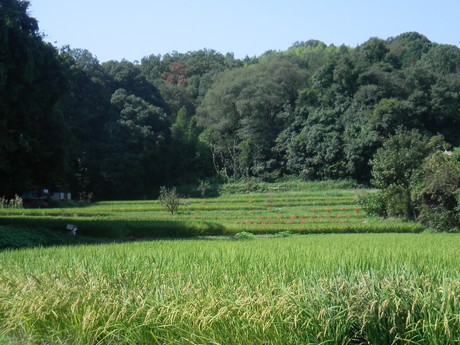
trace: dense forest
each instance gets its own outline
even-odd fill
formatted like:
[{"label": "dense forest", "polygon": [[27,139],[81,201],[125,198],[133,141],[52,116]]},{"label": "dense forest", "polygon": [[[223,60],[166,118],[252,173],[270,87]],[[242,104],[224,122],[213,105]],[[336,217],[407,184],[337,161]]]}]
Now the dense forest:
[{"label": "dense forest", "polygon": [[415,131],[427,139],[441,134],[444,147],[460,145],[460,51],[457,46],[437,44],[416,31],[385,39],[372,38],[356,47],[328,45],[316,40],[297,42],[285,51],[269,51],[258,57],[237,59],[230,53],[224,54],[208,49],[184,53],[145,56],[140,62],[112,61],[101,63],[86,49],[59,48],[45,42],[39,31],[37,20],[28,15],[28,1],[0,0],[0,196],[7,196],[44,186],[57,190],[71,190],[73,195],[84,197],[90,193],[98,199],[117,198],[141,198],[155,195],[161,185],[193,184],[210,178],[236,179],[252,177],[267,181],[294,175],[308,180],[349,178],[367,185],[371,180],[372,167],[369,163],[389,139],[405,130]]}]

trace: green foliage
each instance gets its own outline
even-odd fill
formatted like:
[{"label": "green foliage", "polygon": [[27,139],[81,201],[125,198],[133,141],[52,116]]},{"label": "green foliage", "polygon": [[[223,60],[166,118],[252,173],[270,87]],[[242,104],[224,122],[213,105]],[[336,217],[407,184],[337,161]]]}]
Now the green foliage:
[{"label": "green foliage", "polygon": [[222,186],[222,196],[215,198],[189,198],[180,204],[180,212],[174,212],[173,220],[168,209],[157,200],[117,201],[96,202],[85,207],[75,207],[51,209],[16,209],[0,210],[0,225],[34,229],[39,228],[61,233],[65,230],[68,223],[77,226],[79,236],[102,239],[165,238],[230,235],[243,231],[259,234],[275,234],[286,231],[296,234],[329,233],[345,233],[420,232],[425,228],[420,224],[393,219],[382,219],[363,212],[364,207],[356,204],[356,195],[371,193],[365,189],[356,189],[356,185],[348,181],[339,182],[335,181],[314,182],[292,181],[269,184],[265,182],[251,181],[255,191],[247,194],[247,183]]},{"label": "green foliage", "polygon": [[171,214],[172,215],[179,210],[180,205],[182,204],[181,197],[177,192],[175,187],[170,188],[170,189],[164,186],[162,186],[161,188],[160,186],[159,200],[161,205],[167,208],[167,209]]},{"label": "green foliage", "polygon": [[413,174],[420,166],[425,158],[429,155],[430,151],[429,138],[420,134],[417,130],[405,130],[400,127],[396,133],[385,141],[382,148],[378,149],[374,157],[370,163],[372,167],[372,182],[375,187],[380,188],[386,188],[392,185],[401,186],[406,189],[409,187]]},{"label": "green foliage", "polygon": [[254,234],[250,232],[244,231],[240,231],[242,232],[238,232],[232,237],[236,240],[253,240],[256,238]]},{"label": "green foliage", "polygon": [[9,249],[14,249],[26,247],[34,247],[66,244],[72,242],[66,237],[70,237],[60,233],[54,232],[47,229],[29,229],[5,226],[0,226],[0,250]]},{"label": "green foliage", "polygon": [[419,169],[424,159],[432,152],[436,151],[438,147],[443,143],[442,138],[437,137],[429,138],[420,134],[417,130],[406,130],[399,128],[396,133],[385,141],[382,148],[378,149],[371,162],[372,168],[372,182],[375,187],[382,189],[377,197],[376,203],[370,201],[370,204],[381,204],[385,206],[375,208],[375,212],[379,210],[383,216],[389,216],[402,217],[408,219],[416,219],[416,213],[415,206],[411,198],[411,193],[412,185]]},{"label": "green foliage", "polygon": [[400,217],[408,219],[416,219],[426,226],[430,227],[439,231],[458,231],[460,223],[457,194],[460,187],[460,162],[458,149],[453,152],[438,150],[447,146],[440,137],[424,138],[414,130],[410,132],[398,130],[395,135],[389,138],[377,152],[372,161],[373,183],[382,190],[362,200],[363,207],[370,212],[389,217]]},{"label": "green foliage", "polygon": [[460,219],[458,194],[460,189],[460,153],[457,148],[454,152],[435,152],[426,159],[421,168],[418,177],[417,182],[412,190],[412,196],[418,212],[418,220],[427,226],[439,231],[460,231]]},{"label": "green foliage", "polygon": [[[161,185],[188,185],[213,177],[224,178],[226,182],[253,177],[266,181],[275,181],[284,176],[295,175],[305,180],[350,178],[368,185],[372,177],[371,167],[368,163],[398,129],[417,130],[428,138],[440,134],[452,145],[459,146],[460,70],[460,48],[453,46],[433,43],[419,33],[409,32],[387,39],[372,38],[357,47],[336,46],[313,40],[296,43],[284,52],[269,51],[261,56],[242,60],[207,49],[190,52],[147,56],[138,64],[124,60],[101,63],[88,50],[65,47],[58,53],[52,45],[43,42],[36,20],[27,13],[28,1],[8,0],[0,6],[0,133],[0,194],[10,198],[15,194],[39,187],[70,190],[75,195],[94,195],[97,200],[148,198],[153,196]],[[396,169],[395,176],[382,175],[375,162],[374,182],[384,179],[399,186],[408,176],[396,176],[399,171],[411,174],[409,166]],[[423,154],[412,156],[415,163]]]},{"label": "green foliage", "polygon": [[384,189],[380,192],[383,203],[385,206],[385,211],[384,216],[391,217],[399,217],[409,219],[413,219],[414,215],[410,212],[413,212],[413,205],[411,202],[410,195],[407,189],[400,185],[390,185]]},{"label": "green foliage", "polygon": [[275,170],[277,164],[273,150],[277,134],[282,129],[283,123],[281,115],[287,105],[294,103],[297,91],[303,82],[302,77],[304,72],[296,65],[286,60],[278,58],[272,58],[262,63],[224,72],[217,77],[212,87],[206,95],[199,109],[197,119],[200,126],[205,129],[206,139],[213,151],[213,159],[216,170],[226,169],[229,174],[237,178],[252,176],[260,176]]},{"label": "green foliage", "polygon": [[362,194],[357,195],[357,204],[362,207],[364,211],[371,215],[383,216],[383,217],[387,215],[386,204],[382,193],[376,191],[372,193]]},{"label": "green foliage", "polygon": [[334,180],[312,181],[304,181],[303,179],[299,179],[297,176],[293,177],[291,176],[274,183],[265,182],[253,178],[232,183],[226,183],[221,186],[221,194],[225,195],[230,194],[266,193],[276,193],[293,191],[302,192],[308,191],[308,193],[334,190],[359,188],[359,185],[355,182],[351,180]]},{"label": "green foliage", "polygon": [[37,20],[28,15],[29,1],[7,0],[1,2],[0,11],[0,160],[0,195],[11,197],[16,193],[20,193],[38,184],[58,184],[68,172],[66,151],[69,147],[69,133],[63,115],[55,106],[66,90],[67,81],[56,50],[52,45],[44,42],[38,30]]},{"label": "green foliage", "polygon": [[411,201],[406,189],[404,187],[396,185],[391,185],[386,188],[369,194],[364,195],[358,198],[358,204],[367,212],[372,215],[377,215],[383,217],[397,217],[405,219],[411,219],[413,216],[409,212],[408,205],[412,205]]},{"label": "green foliage", "polygon": [[200,180],[197,188],[202,198],[209,197],[215,197],[219,195],[219,191],[220,187],[218,183],[214,180]]},{"label": "green foliage", "polygon": [[342,130],[343,130],[338,122],[338,117],[335,111],[330,111],[322,109],[309,114],[304,127],[298,135],[290,136],[287,138],[289,142],[286,149],[288,157],[287,166],[292,173],[296,172],[300,172],[301,177],[307,180],[312,179],[333,179],[344,178],[346,171],[344,168]]},{"label": "green foliage", "polygon": [[[177,179],[178,183],[185,184],[198,178],[202,178],[213,173],[212,163],[209,146],[199,138],[200,131],[198,130],[195,117],[189,116],[186,109],[183,107],[178,112],[175,120],[171,127],[172,148],[170,153],[171,157],[174,157],[174,161],[171,165],[171,171],[172,177]],[[183,173],[188,171],[188,175]]]}]

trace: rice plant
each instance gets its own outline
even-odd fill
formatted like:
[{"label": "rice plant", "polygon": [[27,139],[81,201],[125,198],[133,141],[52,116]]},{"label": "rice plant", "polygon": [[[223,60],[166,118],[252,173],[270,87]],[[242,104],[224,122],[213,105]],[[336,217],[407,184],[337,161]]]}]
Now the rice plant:
[{"label": "rice plant", "polygon": [[13,339],[22,344],[327,344],[457,344],[460,339],[460,278],[458,249],[460,238],[453,234],[349,234],[331,235],[290,236],[285,238],[259,238],[253,241],[209,240],[162,241],[123,244],[23,250],[0,253],[0,338]]},{"label": "rice plant", "polygon": [[[87,207],[52,209],[18,209],[0,210],[0,225],[50,229],[56,231],[62,231],[68,223],[75,224],[79,230],[79,234],[86,236],[111,238],[152,237],[176,237],[210,235],[226,235],[231,236],[242,231],[260,234],[274,234],[284,231],[296,233],[393,232],[421,232],[424,228],[418,224],[396,220],[385,220],[365,214],[356,203],[357,196],[370,191],[353,189],[338,189],[338,185],[331,182],[323,183],[292,183],[262,184],[257,192],[240,194],[225,194],[217,198],[195,199],[182,199],[179,210],[170,212],[157,200],[121,201],[111,201],[99,202]],[[237,191],[239,186],[234,186]]]}]

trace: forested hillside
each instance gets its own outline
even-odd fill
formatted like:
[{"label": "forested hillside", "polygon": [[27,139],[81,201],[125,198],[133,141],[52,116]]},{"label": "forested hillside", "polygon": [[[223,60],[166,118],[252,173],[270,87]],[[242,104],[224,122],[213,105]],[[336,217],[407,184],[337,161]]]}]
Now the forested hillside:
[{"label": "forested hillside", "polygon": [[43,41],[36,20],[27,13],[28,1],[2,0],[0,4],[0,194],[9,197],[36,187],[71,190],[76,195],[93,193],[96,198],[139,198],[154,195],[160,186],[193,183],[218,175],[233,178],[255,177],[269,181],[287,175],[295,175],[307,179],[351,178],[369,184],[372,168],[369,162],[388,139],[398,131],[415,130],[428,138],[439,134],[452,146],[460,145],[460,50],[457,46],[437,44],[419,33],[411,32],[385,39],[372,38],[356,47],[327,45],[315,40],[297,42],[285,51],[269,51],[261,56],[239,60],[230,53],[224,54],[208,49],[190,52],[146,56],[140,62],[118,61],[100,62],[87,50],[67,47],[58,49]]}]

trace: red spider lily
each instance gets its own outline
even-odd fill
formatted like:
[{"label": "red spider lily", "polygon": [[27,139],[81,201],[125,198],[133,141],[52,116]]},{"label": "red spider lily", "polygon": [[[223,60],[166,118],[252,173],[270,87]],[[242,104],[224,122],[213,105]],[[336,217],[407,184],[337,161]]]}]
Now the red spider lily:
[{"label": "red spider lily", "polygon": [[358,207],[354,209],[356,210],[354,211],[358,212],[362,209]]},{"label": "red spider lily", "polygon": [[287,224],[293,224],[293,222],[292,221],[288,221],[288,222],[285,223]]},{"label": "red spider lily", "polygon": [[344,207],[342,207],[341,210],[344,211],[347,209]]},{"label": "red spider lily", "polygon": [[335,217],[339,219],[343,217],[339,215],[337,216]]},{"label": "red spider lily", "polygon": [[306,221],[301,221],[301,224],[306,224]]},{"label": "red spider lily", "polygon": [[302,215],[303,216],[301,216],[298,218],[304,219],[306,217]]},{"label": "red spider lily", "polygon": [[327,212],[330,213],[331,211],[330,207],[329,209],[328,207]]},{"label": "red spider lily", "polygon": [[291,216],[291,219],[296,219],[296,216]]}]

